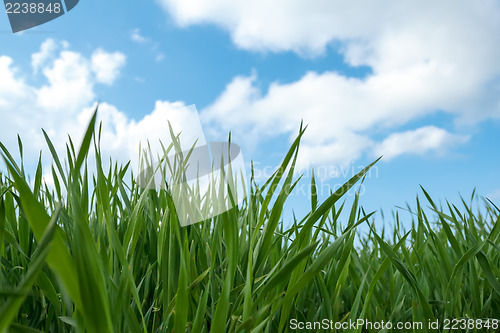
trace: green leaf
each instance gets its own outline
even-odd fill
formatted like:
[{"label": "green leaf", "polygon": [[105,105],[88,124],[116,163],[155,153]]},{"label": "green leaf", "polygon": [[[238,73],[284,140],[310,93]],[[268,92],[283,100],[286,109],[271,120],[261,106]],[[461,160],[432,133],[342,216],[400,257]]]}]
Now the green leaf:
[{"label": "green leaf", "polygon": [[31,260],[28,271],[21,283],[17,286],[15,291],[16,295],[13,295],[4,302],[0,308],[0,332],[6,332],[7,328],[10,326],[12,321],[17,314],[27,295],[42,269],[50,250],[50,246],[54,236],[56,228],[56,223],[60,210],[56,211],[48,225]]},{"label": "green leaf", "polygon": [[376,240],[380,245],[385,254],[386,254],[396,268],[408,282],[412,288],[415,292],[418,298],[424,315],[426,319],[433,320],[435,319],[434,315],[431,310],[429,306],[428,302],[422,292],[416,279],[414,274],[410,271],[398,257],[391,247],[385,242],[374,232],[373,234]]},{"label": "green leaf", "polygon": [[[66,236],[60,227],[56,226],[55,234],[53,240],[50,252],[47,257],[47,262],[50,268],[56,272],[64,287],[75,304],[78,309],[82,307],[80,296],[80,292],[75,271],[74,263],[66,244]],[[45,210],[44,206],[39,202],[36,199],[25,180],[18,174],[15,167],[11,165],[9,161],[4,157],[8,169],[14,181],[13,185],[19,193],[19,199],[30,226],[37,240],[40,241],[50,221],[50,218]]]},{"label": "green leaf", "polygon": [[82,165],[88,154],[89,149],[94,131],[97,115],[98,105],[96,108],[88,126],[84,137],[74,166],[72,170],[73,172],[73,180],[77,180],[77,175],[80,170]]}]

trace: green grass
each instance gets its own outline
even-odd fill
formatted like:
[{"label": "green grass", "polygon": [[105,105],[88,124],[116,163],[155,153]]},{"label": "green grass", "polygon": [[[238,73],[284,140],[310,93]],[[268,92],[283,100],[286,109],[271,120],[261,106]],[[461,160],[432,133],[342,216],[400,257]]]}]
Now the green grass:
[{"label": "green grass", "polygon": [[[41,161],[32,181],[4,146],[0,146],[9,173],[0,175],[0,332],[70,331],[89,332],[271,332],[291,331],[290,320],[347,322],[353,320],[404,322],[467,318],[479,319],[498,318],[500,313],[500,211],[489,201],[448,203],[443,207],[437,205],[422,188],[422,201],[418,198],[410,221],[401,221],[397,214],[391,232],[375,229],[373,213],[366,213],[360,205],[358,195],[347,208],[343,195],[357,182],[362,180],[370,165],[322,202],[313,194],[309,214],[284,226],[282,216],[285,201],[298,181],[292,177],[303,129],[298,135],[277,172],[262,186],[251,179],[248,195],[240,205],[214,218],[185,227],[180,226],[169,190],[142,189],[130,174],[129,165],[121,166],[114,164],[103,171],[94,116],[79,150],[70,141],[64,161],[58,157],[48,137],[47,142],[54,161],[52,170],[55,186],[51,190],[43,183]],[[87,157],[90,150],[96,151],[96,173],[88,174]],[[369,226],[369,232],[361,235],[356,229],[361,223]],[[19,139],[19,148],[22,160],[23,148]],[[314,176],[311,185],[313,193],[315,186]],[[411,225],[406,232],[402,224]]]}]

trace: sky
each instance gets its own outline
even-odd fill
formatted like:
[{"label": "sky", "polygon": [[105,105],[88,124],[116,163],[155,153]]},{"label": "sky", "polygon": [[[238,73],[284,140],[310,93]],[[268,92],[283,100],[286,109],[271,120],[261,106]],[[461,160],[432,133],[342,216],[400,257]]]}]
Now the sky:
[{"label": "sky", "polygon": [[473,190],[499,204],[500,197],[500,2],[492,0],[462,1],[384,1],[285,0],[240,2],[229,0],[178,0],[108,1],[82,0],[73,10],[50,22],[13,35],[5,11],[0,12],[0,139],[12,152],[17,150],[17,133],[24,141],[25,163],[35,165],[40,150],[44,148],[45,180],[50,183],[50,156],[46,150],[41,128],[45,129],[60,151],[64,151],[68,135],[79,140],[97,102],[103,127],[102,151],[120,161],[133,160],[137,142],[144,139],[154,140],[168,136],[167,121],[191,143],[203,132],[200,142],[225,141],[231,131],[232,141],[240,145],[248,168],[251,160],[262,183],[281,161],[298,132],[302,121],[308,126],[300,147],[297,167],[306,176],[291,199],[283,219],[289,220],[293,212],[302,217],[310,206],[308,192],[311,170],[315,168],[321,199],[379,156],[383,156],[359,189],[362,204],[367,211],[382,209],[387,215],[408,203],[413,205],[422,185],[436,200],[458,202],[460,194],[468,200]]}]

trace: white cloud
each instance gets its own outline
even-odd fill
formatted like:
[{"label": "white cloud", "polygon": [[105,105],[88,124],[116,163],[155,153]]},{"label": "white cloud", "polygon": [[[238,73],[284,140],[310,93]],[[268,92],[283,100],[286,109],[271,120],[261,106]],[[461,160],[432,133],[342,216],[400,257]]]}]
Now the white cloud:
[{"label": "white cloud", "polygon": [[347,167],[351,161],[354,161],[361,157],[362,153],[373,146],[373,141],[366,136],[361,135],[357,135],[354,133],[345,133],[345,136],[340,140],[332,140],[323,144],[316,144],[306,141],[300,146],[298,162],[297,163],[297,169],[301,172],[307,171],[310,167],[319,166],[334,165],[343,168]]},{"label": "white cloud", "polygon": [[[26,84],[22,74],[29,77],[29,73],[22,73],[15,67],[12,58],[0,55],[0,110],[2,117],[0,124],[0,141],[14,153],[17,149],[17,133],[23,139],[26,156],[37,156],[39,150],[44,150],[45,164],[50,163],[50,153],[47,151],[41,128],[45,129],[58,151],[64,156],[68,133],[77,146],[95,109],[96,84],[104,81],[109,82],[118,75],[125,58],[120,52],[108,53],[100,49],[96,50],[90,59],[72,50],[65,49],[58,53],[52,49],[52,54],[41,62],[35,61],[32,67],[39,66],[46,81],[41,87]],[[160,150],[159,139],[167,146],[171,141],[167,123],[170,122],[176,134],[182,131],[180,136],[183,149],[187,149],[199,138],[199,144],[204,143],[203,131],[195,107],[187,107],[181,102],[172,103],[164,101],[157,101],[154,110],[142,119],[135,121],[111,104],[103,102],[99,105],[98,123],[102,122],[101,137],[101,148],[104,155],[113,156],[113,160],[124,163],[132,159],[132,165],[137,171],[138,148],[140,142],[143,149],[149,142],[154,152]],[[106,74],[108,79],[104,80],[92,68],[95,63],[102,65],[106,63],[121,64],[113,69],[113,74]],[[50,42],[44,42],[39,53],[48,53]],[[47,176],[46,180],[50,183],[51,177]]]},{"label": "white cloud", "polygon": [[160,46],[160,44],[156,42],[152,41],[152,39],[148,37],[143,36],[140,31],[141,30],[137,28],[133,30],[132,31],[130,37],[132,41],[136,42],[137,43],[145,45],[147,44],[153,53],[155,53],[155,61],[160,62],[165,58],[165,54],[159,50]]},{"label": "white cloud", "polygon": [[422,155],[430,151],[442,152],[446,148],[450,146],[457,145],[467,141],[470,137],[452,134],[445,130],[434,126],[427,126],[413,130],[392,134],[378,144],[373,149],[373,153],[375,156],[379,156],[383,155],[385,160],[389,160],[402,154],[415,154]]},{"label": "white cloud", "polygon": [[40,51],[35,53],[31,55],[32,63],[33,72],[37,73],[40,67],[45,64],[48,60],[54,56],[58,46],[55,40],[49,38],[43,42],[40,48]]},{"label": "white cloud", "polygon": [[[398,31],[405,33],[415,29],[420,33],[430,33],[426,38],[439,40],[454,31],[463,35],[467,38],[475,37],[481,39],[488,36],[479,37],[478,22],[485,28],[498,27],[498,3],[492,0],[473,1],[475,2],[446,0],[437,3],[432,1],[402,2],[395,0],[387,0],[375,2],[367,0],[357,2],[314,0],[305,2],[296,0],[276,0],[271,2],[263,0],[240,2],[229,0],[157,0],[181,27],[196,24],[211,23],[222,27],[229,31],[236,45],[249,50],[292,51],[313,54],[323,53],[327,45],[335,40],[357,44],[358,54],[365,56],[381,37],[389,36]],[[407,40],[406,45],[411,45],[412,40]]]},{"label": "white cloud", "polygon": [[155,59],[157,62],[161,62],[165,57],[166,56],[162,53],[158,53],[155,58]]},{"label": "white cloud", "polygon": [[[64,147],[67,133],[73,133],[77,141],[82,131],[82,125],[76,120],[84,108],[93,104],[95,97],[95,85],[102,81],[92,70],[92,61],[80,53],[69,50],[66,42],[56,42],[52,40],[46,40],[42,45],[40,51],[32,56],[32,69],[39,69],[46,81],[40,86],[31,85],[26,83],[29,73],[21,73],[10,57],[0,55],[0,108],[2,115],[2,121],[0,125],[1,141],[12,149],[17,148],[15,142],[17,132],[29,144],[25,144],[25,148],[34,154],[44,147],[44,140],[40,129],[44,128],[53,137],[55,142]],[[108,53],[99,49],[100,56],[113,58],[117,53]],[[114,76],[118,75],[120,67],[114,66],[113,71]],[[59,48],[63,49],[57,54]],[[119,58],[125,57],[120,54]]]},{"label": "white cloud", "polygon": [[60,53],[58,58],[54,61],[52,65],[43,68],[43,73],[49,83],[38,90],[38,97],[37,104],[43,108],[48,109],[63,109],[77,107],[82,107],[92,101],[94,97],[93,87],[95,80],[90,70],[88,60],[79,53],[66,50]]},{"label": "white cloud", "polygon": [[126,59],[125,55],[119,52],[109,53],[101,49],[97,49],[92,55],[91,62],[91,66],[92,70],[96,76],[97,81],[104,84],[111,85],[115,81],[119,74],[122,67],[125,65]]},{"label": "white cloud", "polygon": [[[114,160],[122,162],[132,161],[133,166],[137,168],[137,162],[139,155],[139,146],[144,150],[148,145],[153,153],[162,152],[162,144],[166,147],[172,142],[168,124],[170,123],[175,134],[180,136],[181,149],[188,150],[196,141],[198,145],[206,143],[200,121],[195,107],[186,105],[180,102],[156,101],[154,110],[137,121],[130,118],[124,113],[111,104],[103,103],[99,105],[98,117],[97,121],[102,124],[101,147],[104,153],[112,155]],[[88,123],[95,109],[95,105],[84,109],[78,116],[72,132],[77,132],[78,128],[84,128]]]},{"label": "white cloud", "polygon": [[395,131],[401,126],[437,112],[449,113],[459,123],[476,123],[493,117],[500,118],[500,100],[494,83],[500,80],[500,44],[497,39],[500,32],[500,5],[493,0],[467,1],[439,1],[400,2],[396,0],[351,2],[315,0],[306,2],[291,0],[237,2],[229,0],[158,0],[178,25],[183,27],[198,24],[215,24],[228,31],[234,43],[242,49],[261,52],[278,52],[291,51],[307,57],[314,57],[325,53],[328,46],[333,45],[343,56],[346,64],[352,66],[368,66],[372,72],[363,78],[353,78],[338,74],[333,63],[330,71],[305,73],[299,80],[286,84],[275,82],[266,90],[261,89],[256,75],[234,78],[213,104],[203,111],[205,119],[211,122],[217,132],[244,133],[251,145],[257,141],[283,135],[293,136],[302,118],[309,127],[304,138],[302,163],[347,163],[378,145],[371,137],[369,133],[380,128]]},{"label": "white cloud", "polygon": [[[371,76],[365,79],[347,78],[333,72],[318,73],[310,72],[297,81],[289,84],[273,83],[265,94],[256,85],[257,76],[235,78],[213,104],[203,110],[202,117],[221,133],[231,132],[245,134],[238,137],[238,142],[250,141],[254,144],[260,140],[288,134],[291,140],[296,134],[296,130],[302,119],[309,127],[304,138],[298,165],[306,168],[309,164],[328,163],[346,165],[372,149],[376,144],[370,136],[369,131],[378,128],[393,130],[413,120],[431,113],[436,109],[453,109],[456,113],[473,111],[466,109],[460,109],[459,103],[464,102],[464,96],[454,94],[453,88],[446,84],[447,79],[431,64],[410,70],[405,74],[394,73]],[[443,144],[447,141],[437,141]]]},{"label": "white cloud", "polygon": [[130,37],[132,41],[139,43],[144,43],[148,41],[148,38],[145,37],[141,35],[140,30],[141,29],[135,28],[131,33]]},{"label": "white cloud", "polygon": [[16,102],[18,102],[29,98],[34,92],[23,82],[25,81],[17,76],[18,70],[13,67],[13,62],[11,58],[6,56],[0,55],[0,108],[13,108],[17,106]]}]

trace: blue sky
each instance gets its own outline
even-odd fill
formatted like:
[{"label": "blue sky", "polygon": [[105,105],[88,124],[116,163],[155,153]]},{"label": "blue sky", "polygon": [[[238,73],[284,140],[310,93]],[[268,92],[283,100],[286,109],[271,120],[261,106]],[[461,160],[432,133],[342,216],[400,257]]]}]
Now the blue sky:
[{"label": "blue sky", "polygon": [[[276,166],[284,155],[302,120],[309,125],[300,153],[299,167],[306,172],[313,166],[321,170],[342,170],[340,177],[324,176],[320,181],[324,189],[332,188],[361,167],[384,155],[375,172],[366,180],[362,202],[368,211],[383,208],[387,212],[413,201],[421,183],[436,199],[458,201],[458,192],[468,198],[474,189],[498,203],[500,199],[499,147],[500,119],[500,5],[495,1],[443,1],[438,4],[428,1],[413,3],[360,1],[355,5],[340,1],[255,1],[246,3],[233,1],[167,0],[131,2],[82,0],[71,12],[51,22],[18,34],[11,34],[6,12],[0,13],[0,140],[13,150],[16,146],[16,133],[20,134],[27,148],[26,157],[36,161],[43,146],[40,128],[46,128],[62,150],[67,133],[79,137],[95,101],[101,101],[101,116],[106,134],[103,150],[121,160],[129,158],[130,137],[147,136],[151,139],[165,134],[161,120],[169,119],[188,135],[195,115],[180,111],[181,106],[196,105],[207,141],[223,140],[231,130],[235,142],[241,145],[246,162],[253,160],[260,169]],[[288,208],[302,214],[310,207],[307,197],[294,195]]]}]

